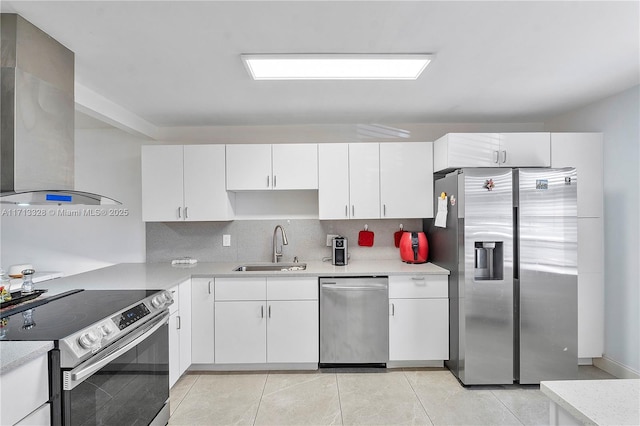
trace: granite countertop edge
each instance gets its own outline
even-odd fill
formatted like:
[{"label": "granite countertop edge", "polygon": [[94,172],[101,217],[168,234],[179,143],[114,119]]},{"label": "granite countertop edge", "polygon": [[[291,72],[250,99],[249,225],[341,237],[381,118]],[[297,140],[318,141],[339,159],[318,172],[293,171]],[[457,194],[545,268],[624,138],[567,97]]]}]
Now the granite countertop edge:
[{"label": "granite countertop edge", "polygon": [[7,341],[8,342],[0,341],[0,375],[3,375],[23,365],[48,353],[54,346],[53,341],[20,342]]},{"label": "granite countertop edge", "polygon": [[553,402],[561,407],[583,424],[588,425],[602,425],[606,424],[635,425],[640,421],[640,408],[637,404],[640,393],[640,379],[607,379],[605,380],[581,380],[559,381],[544,381],[540,383],[540,390]]}]

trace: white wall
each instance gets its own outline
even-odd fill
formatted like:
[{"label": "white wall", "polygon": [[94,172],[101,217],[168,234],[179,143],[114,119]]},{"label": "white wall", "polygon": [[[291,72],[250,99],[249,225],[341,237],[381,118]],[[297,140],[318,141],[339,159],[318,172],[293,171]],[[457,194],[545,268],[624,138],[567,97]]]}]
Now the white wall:
[{"label": "white wall", "polygon": [[640,86],[636,86],[619,94],[549,120],[544,124],[547,131],[587,131],[602,132],[604,140],[604,173],[605,271],[605,357],[635,371],[640,372],[640,268],[640,202]]},{"label": "white wall", "polygon": [[[37,271],[62,271],[66,276],[118,263],[145,261],[145,232],[141,214],[140,145],[148,141],[130,135],[116,129],[98,129],[94,130],[76,130],[75,143],[75,185],[78,190],[98,193],[119,200],[123,205],[114,207],[128,210],[128,216],[60,216],[57,209],[47,209],[47,217],[1,216],[1,263],[4,268],[20,263],[31,263]],[[90,206],[68,206],[59,209],[71,214],[82,213]],[[108,209],[101,207],[102,211],[109,213]]]}]

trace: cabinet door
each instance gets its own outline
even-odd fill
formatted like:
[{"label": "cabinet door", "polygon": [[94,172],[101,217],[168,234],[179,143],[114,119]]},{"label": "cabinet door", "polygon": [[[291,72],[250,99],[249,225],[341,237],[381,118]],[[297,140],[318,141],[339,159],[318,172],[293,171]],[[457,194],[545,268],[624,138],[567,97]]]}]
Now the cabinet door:
[{"label": "cabinet door", "polygon": [[267,362],[274,363],[317,363],[319,359],[319,347],[318,301],[267,301]]},{"label": "cabinet door", "polygon": [[214,282],[213,278],[192,278],[192,313],[191,317],[192,331],[192,353],[191,355],[192,363],[214,363]]},{"label": "cabinet door", "polygon": [[375,143],[355,143],[349,145],[349,172],[350,214],[352,219],[373,219],[380,218],[380,175],[379,144]]},{"label": "cabinet door", "polygon": [[169,336],[168,340],[169,348],[169,386],[172,387],[177,381],[180,376],[180,348],[179,317],[179,312],[177,311],[169,316],[168,330]]},{"label": "cabinet door", "polygon": [[568,167],[576,167],[578,180],[578,217],[603,217],[603,146],[601,133],[551,133],[551,166],[555,168]]},{"label": "cabinet door", "polygon": [[191,324],[191,280],[189,279],[179,285],[179,317],[180,351],[179,374],[180,376],[188,369],[191,364],[192,327]]},{"label": "cabinet door", "polygon": [[449,347],[448,340],[449,336],[448,321],[448,299],[390,299],[389,342],[389,355],[391,361],[404,361],[447,360],[449,356],[448,351]]},{"label": "cabinet door", "polygon": [[226,182],[227,190],[231,191],[254,190],[263,190],[272,188],[272,180],[271,145],[267,144],[235,144],[233,145],[226,145]]},{"label": "cabinet door", "polygon": [[549,167],[551,164],[550,134],[546,132],[538,132],[534,133],[506,133],[500,134],[500,167]]},{"label": "cabinet door", "polygon": [[141,151],[142,161],[141,169],[142,179],[142,216],[144,221],[183,221],[183,147],[179,145],[167,145],[165,146],[143,146]]},{"label": "cabinet door", "polygon": [[266,307],[264,301],[226,301],[224,302],[215,302],[215,359],[218,364],[266,363]]},{"label": "cabinet door", "polygon": [[448,169],[453,169],[465,167],[498,167],[498,153],[500,145],[500,136],[496,133],[450,133],[437,140],[434,144],[434,171],[440,171]]},{"label": "cabinet door", "polygon": [[380,184],[381,218],[433,218],[433,158],[432,143],[428,142],[420,143],[380,143]]},{"label": "cabinet door", "polygon": [[272,149],[273,181],[273,189],[278,190],[297,190],[318,189],[318,144],[273,144]]},{"label": "cabinet door", "polygon": [[319,144],[318,149],[319,179],[318,187],[319,217],[320,220],[328,220],[347,219],[350,217],[349,198],[349,144]]},{"label": "cabinet door", "polygon": [[230,196],[227,192],[225,184],[225,145],[185,145],[184,150],[184,214],[185,220],[195,221],[216,220],[231,220],[233,211]]}]

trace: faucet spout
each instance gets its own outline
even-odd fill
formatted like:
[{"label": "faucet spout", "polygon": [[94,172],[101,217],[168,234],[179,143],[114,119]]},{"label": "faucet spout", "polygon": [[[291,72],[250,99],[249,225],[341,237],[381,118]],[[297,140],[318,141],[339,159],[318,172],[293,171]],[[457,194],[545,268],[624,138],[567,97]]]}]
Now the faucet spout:
[{"label": "faucet spout", "polygon": [[[288,245],[288,242],[284,228],[280,225],[277,225],[274,230],[272,243],[273,245],[273,255],[272,259],[273,263],[277,263],[282,256],[282,252],[278,252],[277,247],[277,232],[280,228],[282,239],[282,244],[284,245]],[[282,251],[282,246],[280,248]]]}]

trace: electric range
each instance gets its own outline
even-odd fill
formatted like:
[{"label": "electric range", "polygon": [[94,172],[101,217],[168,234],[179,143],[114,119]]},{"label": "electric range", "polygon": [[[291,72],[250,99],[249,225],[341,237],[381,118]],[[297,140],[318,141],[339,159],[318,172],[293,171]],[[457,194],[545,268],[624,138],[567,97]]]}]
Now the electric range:
[{"label": "electric range", "polygon": [[168,307],[173,301],[170,292],[155,290],[76,290],[68,293],[18,305],[16,309],[0,311],[1,323],[0,341],[54,341],[54,349],[49,352],[49,376],[52,425],[91,424],[120,425],[135,421],[141,424],[165,423],[168,418]]}]

